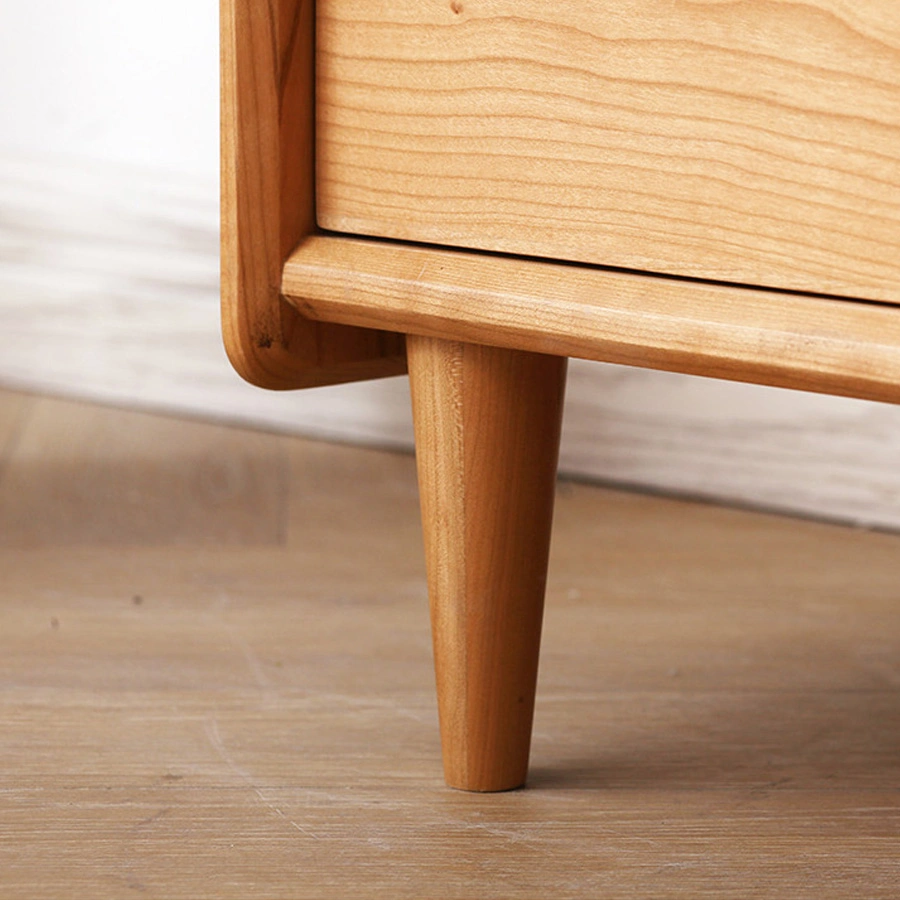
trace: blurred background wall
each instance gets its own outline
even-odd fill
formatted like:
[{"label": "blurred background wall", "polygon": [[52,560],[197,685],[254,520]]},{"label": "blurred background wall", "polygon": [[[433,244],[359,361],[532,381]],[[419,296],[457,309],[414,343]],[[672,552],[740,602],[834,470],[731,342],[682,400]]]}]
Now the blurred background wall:
[{"label": "blurred background wall", "polygon": [[[412,446],[405,378],[279,395],[245,386],[230,370],[220,345],[217,303],[218,11],[214,0],[161,0],[145,5],[98,0],[32,0],[0,3],[0,385],[81,397],[382,446]],[[883,527],[900,527],[900,407],[576,361],[572,364],[562,456],[563,471],[582,477]]]}]

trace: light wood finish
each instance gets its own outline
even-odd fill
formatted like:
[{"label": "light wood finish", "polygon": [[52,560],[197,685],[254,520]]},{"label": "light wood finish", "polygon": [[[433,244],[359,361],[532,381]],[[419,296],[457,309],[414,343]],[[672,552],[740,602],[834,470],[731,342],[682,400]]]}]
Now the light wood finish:
[{"label": "light wood finish", "polygon": [[295,388],[404,372],[402,337],[307,322],[280,298],[279,285],[283,262],[300,238],[314,230],[313,143],[313,34],[315,9],[312,0],[275,0],[266,4],[247,0],[221,0],[222,242],[222,320],[226,346],[235,368],[249,381],[268,388]]},{"label": "light wood finish", "polygon": [[392,327],[445,339],[480,342],[544,353],[571,356],[881,400],[900,401],[900,311],[892,307],[606,271],[598,268],[345,238],[313,237],[304,242],[285,264],[283,293],[309,317],[375,327]]},{"label": "light wood finish", "polygon": [[562,358],[412,336],[407,339],[429,591],[445,776],[449,786],[474,791],[503,791],[523,784],[527,774],[565,380],[566,360]]},{"label": "light wood finish", "polygon": [[18,438],[22,431],[28,416],[31,410],[32,402],[26,395],[3,393],[3,400],[0,404],[0,471],[11,453],[15,450]]},{"label": "light wood finish", "polygon": [[571,260],[744,283],[900,302],[900,14],[895,0],[728,3],[634,0],[624,3],[547,3],[543,0],[467,0],[426,3],[415,0],[319,0],[317,54],[317,200],[319,224],[338,231]]},{"label": "light wood finish", "polygon": [[[900,630],[896,597],[900,538],[564,483],[557,497],[530,787],[520,792],[478,795],[446,791],[441,775],[414,462],[411,457],[246,433],[223,442],[224,431],[131,414],[120,420],[134,438],[111,443],[106,473],[74,453],[50,462],[47,477],[92,483],[67,539],[54,525],[28,550],[7,533],[0,551],[0,768],[0,896],[116,899],[130,893],[169,898],[453,898],[457,900],[771,896],[815,900],[896,897],[900,832]],[[94,503],[118,471],[117,492],[158,485],[146,515],[169,523],[165,505],[184,511],[192,529],[151,543],[77,542],[81,522],[109,516],[110,505]],[[0,415],[30,407],[19,446],[85,446],[98,412],[78,421],[78,409],[0,392]],[[284,505],[243,510],[201,490],[207,469],[242,469],[248,454],[260,465],[285,471]],[[222,519],[265,515],[273,524],[223,551],[212,544]],[[49,514],[41,485],[22,476],[34,460],[11,449],[0,479],[17,478],[39,518]],[[179,439],[194,449],[182,480],[164,477]]]},{"label": "light wood finish", "polygon": [[[0,546],[26,547],[44,545],[176,545],[183,542],[196,544],[202,531],[205,543],[222,548],[277,542],[283,526],[287,472],[278,449],[261,436],[220,426],[173,420],[62,401],[45,400],[29,413],[13,447],[16,464],[0,482]],[[169,448],[165,460],[155,448]]]}]

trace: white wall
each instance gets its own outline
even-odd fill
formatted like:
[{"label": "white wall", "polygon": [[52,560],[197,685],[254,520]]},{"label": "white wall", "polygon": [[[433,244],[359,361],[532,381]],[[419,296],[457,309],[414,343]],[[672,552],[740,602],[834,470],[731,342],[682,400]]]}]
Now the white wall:
[{"label": "white wall", "polygon": [[[346,439],[409,447],[411,437],[404,379],[286,394],[266,393],[243,384],[227,365],[218,333],[217,262],[218,49],[216,0],[157,0],[152,4],[89,0],[0,0],[0,384],[87,396],[113,402],[186,412]],[[562,458],[564,470],[597,478],[877,525],[900,527],[900,408],[636,370],[576,362],[572,365]]]},{"label": "white wall", "polygon": [[217,3],[213,0],[157,0],[149,4],[114,0],[4,0],[0,6],[0,147],[9,150],[70,155],[100,161],[141,166],[188,174],[212,183],[217,176],[218,130],[218,82]]}]

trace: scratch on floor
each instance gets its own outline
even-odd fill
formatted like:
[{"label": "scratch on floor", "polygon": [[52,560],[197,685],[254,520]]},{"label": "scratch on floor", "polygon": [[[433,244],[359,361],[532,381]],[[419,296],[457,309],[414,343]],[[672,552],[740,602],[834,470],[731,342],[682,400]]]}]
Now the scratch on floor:
[{"label": "scratch on floor", "polygon": [[220,733],[217,720],[213,717],[205,719],[204,730],[211,746],[230,771],[239,778],[252,790],[263,806],[296,829],[301,834],[315,840],[322,840],[319,836],[290,818],[283,810],[269,800],[255,783],[250,773],[245,769],[239,766],[225,745]]},{"label": "scratch on floor", "polygon": [[[264,691],[270,691],[273,685],[264,671],[259,659],[249,642],[233,626],[221,618],[221,624],[225,631],[231,644],[240,652],[257,686]],[[217,599],[217,606],[220,611],[231,607],[231,599],[226,593],[220,593]]]}]

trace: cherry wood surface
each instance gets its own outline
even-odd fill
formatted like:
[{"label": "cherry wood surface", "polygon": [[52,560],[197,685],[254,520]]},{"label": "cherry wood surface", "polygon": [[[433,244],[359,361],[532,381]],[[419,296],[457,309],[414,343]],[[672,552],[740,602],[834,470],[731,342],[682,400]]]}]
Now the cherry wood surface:
[{"label": "cherry wood surface", "polygon": [[900,309],[884,304],[871,304],[610,271],[600,268],[370,240],[320,236],[306,239],[284,265],[283,293],[310,318],[374,327],[396,327],[412,333],[575,357],[894,402],[900,401]]},{"label": "cherry wood surface", "polygon": [[[405,103],[404,73],[418,69],[366,51],[371,39],[398,53],[423,57],[444,47],[451,60],[458,40],[484,41],[486,34],[509,38],[531,31],[573,40],[577,48],[601,26],[622,37],[601,64],[620,65],[619,53],[635,39],[634,57],[669,46],[656,32],[659,20],[672,19],[670,52],[713,53],[717,66],[698,69],[697,95],[674,69],[672,82],[693,96],[684,113],[697,119],[701,84],[730,59],[733,78],[743,79],[757,116],[786,104],[766,93],[776,73],[812,105],[834,101],[838,114],[815,113],[798,135],[821,134],[811,165],[817,173],[831,160],[845,184],[840,197],[858,199],[867,212],[841,210],[841,221],[873,242],[864,269],[878,282],[898,284],[894,194],[897,185],[895,129],[881,120],[895,115],[895,6],[876,0],[848,7],[824,0],[809,4],[695,4],[636,1],[621,22],[606,21],[606,7],[555,7],[543,14],[528,2],[510,19],[501,0],[439,5],[280,1],[268,7],[243,0],[223,0],[223,310],[226,345],[240,373],[257,384],[284,388],[402,372],[406,363],[399,331],[891,401],[898,399],[898,327],[895,306],[879,311],[868,305],[683,279],[679,281],[515,258],[490,258],[376,241],[356,243],[316,232],[316,223],[336,226],[328,218],[330,92],[335,83],[329,72],[333,41],[351,40],[368,77],[383,84],[372,99],[376,113],[385,96]],[[805,277],[804,248],[826,239],[830,269],[840,281],[844,258],[861,253],[857,238],[833,231],[783,194],[754,188],[753,195],[781,204],[785,217],[810,233],[796,244],[791,228],[778,226],[781,263]],[[728,220],[731,191],[717,183],[706,192],[725,204],[718,219],[702,204],[690,208],[705,228]],[[400,215],[414,241],[429,240],[427,204],[417,204]],[[377,148],[353,149],[353,172],[377,165]],[[553,250],[530,238],[527,228],[509,228],[529,254]],[[776,279],[778,285],[832,292],[839,284]],[[854,86],[861,88],[851,131],[842,107]],[[500,41],[498,53],[541,54],[541,41],[530,50]],[[560,209],[576,209],[564,192],[544,191]],[[827,65],[810,35],[839,51]],[[566,25],[566,15],[587,16],[583,35]],[[591,232],[589,219],[569,222],[565,234]],[[439,167],[437,182],[455,183],[451,161]],[[701,274],[744,280],[749,273],[704,270]],[[447,36],[446,42],[412,40],[422,30]],[[369,106],[347,107],[362,128]],[[721,102],[734,98],[734,84],[726,79],[721,85]],[[846,157],[850,131],[866,145]],[[847,175],[855,165],[878,182],[877,193],[861,174]],[[589,262],[630,263],[591,252]],[[467,118],[443,117],[455,127],[475,127]],[[649,30],[646,42],[630,33],[643,22]],[[696,275],[686,252],[679,273]],[[416,137],[415,117],[402,117],[407,132]],[[880,299],[890,296],[858,286],[860,295]],[[774,38],[769,57],[760,51],[762,38]],[[388,174],[378,175],[379,189],[392,190]],[[397,158],[422,160],[409,146]],[[388,133],[366,126],[373,142]],[[555,234],[543,215],[539,233]],[[689,25],[698,26],[693,43],[685,37]],[[876,66],[878,76],[865,80],[866,66]],[[626,228],[621,233],[628,246],[637,246]],[[416,89],[430,90],[428,79],[418,79]],[[476,120],[492,121],[481,106]],[[770,157],[750,148],[754,161]],[[715,247],[731,246],[712,234]],[[773,133],[785,138],[784,122]]]},{"label": "cherry wood surface", "polygon": [[249,381],[268,388],[295,388],[402,373],[405,369],[401,336],[308,322],[280,297],[282,263],[298,241],[315,227],[313,172],[313,37],[315,5],[311,0],[273,0],[267,4],[248,0],[221,0],[221,247],[222,319],[226,348],[236,369]]},{"label": "cherry wood surface", "polygon": [[900,295],[900,6],[893,0],[809,0],[801,2],[694,2],[690,0],[629,0],[625,2],[553,3],[538,0],[319,0],[316,109],[318,220],[326,229],[626,267],[634,269],[896,302]]},{"label": "cherry wood surface", "polygon": [[528,765],[567,360],[558,357],[410,336],[408,349],[437,684],[446,782],[451,786],[480,792],[516,788],[525,782]]}]

